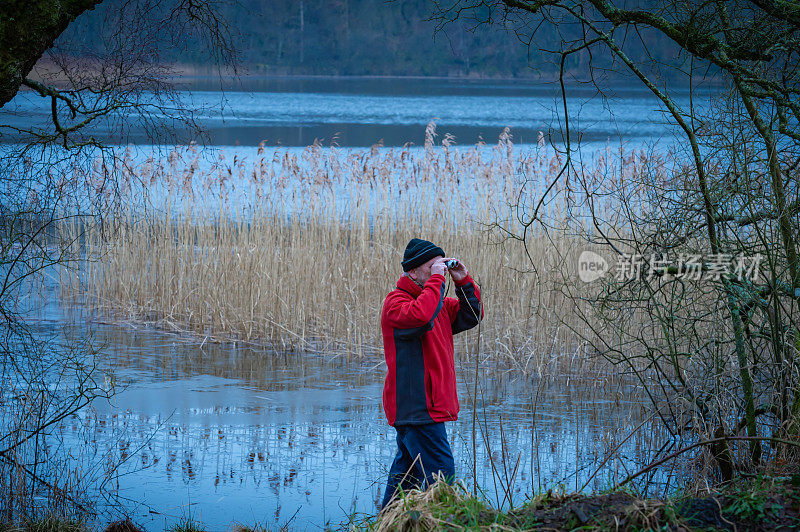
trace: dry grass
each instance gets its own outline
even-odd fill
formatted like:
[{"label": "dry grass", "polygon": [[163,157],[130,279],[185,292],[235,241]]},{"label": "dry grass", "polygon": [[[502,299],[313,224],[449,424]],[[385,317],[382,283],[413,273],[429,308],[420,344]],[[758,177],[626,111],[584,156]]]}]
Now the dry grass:
[{"label": "dry grass", "polygon": [[[61,285],[64,296],[83,297],[102,309],[179,330],[192,331],[209,340],[240,340],[272,344],[277,349],[307,349],[359,356],[380,352],[378,320],[381,304],[401,273],[400,263],[405,245],[412,236],[431,240],[464,262],[481,287],[487,315],[481,329],[483,352],[540,374],[555,366],[560,371],[585,362],[581,343],[568,331],[575,304],[551,289],[563,281],[564,272],[574,272],[579,252],[588,246],[566,227],[558,187],[552,192],[555,199],[542,210],[551,229],[545,233],[537,224],[528,238],[529,257],[518,241],[506,239],[501,228],[519,230],[509,205],[530,202],[552,181],[562,162],[550,149],[516,150],[506,131],[494,148],[481,145],[460,150],[450,146],[447,136],[441,147],[433,147],[431,128],[425,148],[344,150],[313,145],[302,151],[259,149],[252,162],[237,154],[229,164],[224,155],[207,165],[193,146],[178,149],[163,160],[119,161],[134,184],[128,190],[127,208],[119,209],[102,225],[64,227],[65,237],[76,238],[82,231],[87,260],[81,272],[64,272]],[[463,335],[457,351],[476,352],[475,334]],[[86,182],[94,182],[108,170],[97,166]],[[149,197],[147,208],[135,199]]]},{"label": "dry grass", "polygon": [[375,532],[392,531],[427,531],[431,530],[492,531],[542,530],[555,532],[573,530],[617,530],[622,531],[676,529],[680,522],[669,512],[665,512],[665,504],[657,500],[642,500],[620,491],[586,496],[578,494],[543,493],[529,500],[523,505],[505,512],[500,512],[468,494],[461,486],[450,486],[440,480],[424,491],[412,490],[397,498],[376,516],[351,523],[351,531],[366,530]]},{"label": "dry grass", "polygon": [[[393,531],[416,531],[464,528],[454,525],[452,517],[462,511],[467,511],[485,508],[478,500],[470,498],[467,491],[459,486],[451,486],[443,481],[438,481],[425,490],[418,490],[414,489],[398,496],[379,513],[375,521],[368,528],[376,532]],[[447,514],[451,516],[449,521],[442,518],[442,514]]]}]

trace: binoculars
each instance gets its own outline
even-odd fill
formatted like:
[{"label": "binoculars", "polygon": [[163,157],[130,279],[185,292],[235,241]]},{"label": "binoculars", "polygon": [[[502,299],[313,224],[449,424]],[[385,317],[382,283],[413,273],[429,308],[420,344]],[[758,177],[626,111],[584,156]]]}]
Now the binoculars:
[{"label": "binoculars", "polygon": [[450,259],[445,262],[447,268],[450,269],[454,269],[459,267],[459,261],[455,259]]}]

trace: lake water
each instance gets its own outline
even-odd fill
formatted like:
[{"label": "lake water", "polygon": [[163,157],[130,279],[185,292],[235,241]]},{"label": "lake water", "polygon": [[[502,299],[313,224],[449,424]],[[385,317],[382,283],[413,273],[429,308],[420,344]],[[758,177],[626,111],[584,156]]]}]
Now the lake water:
[{"label": "lake water", "polygon": [[[434,119],[438,125],[439,140],[444,133],[454,134],[456,143],[471,145],[481,140],[494,143],[505,126],[510,127],[516,144],[536,144],[539,132],[553,133],[553,143],[562,143],[563,109],[557,84],[516,81],[472,81],[437,79],[249,78],[220,84],[216,79],[201,78],[186,81],[175,102],[170,103],[195,110],[194,119],[209,132],[205,143],[214,146],[233,145],[254,146],[263,140],[267,145],[306,146],[318,139],[325,145],[361,147],[382,142],[384,146],[423,145],[425,125]],[[635,145],[646,142],[670,142],[671,127],[667,126],[655,97],[644,88],[612,87],[606,100],[586,86],[567,86],[567,101],[573,142],[596,145],[625,143]],[[0,111],[0,124],[51,128],[50,101],[25,90]],[[139,126],[123,132],[115,123],[101,123],[86,133],[117,144],[150,143]],[[689,93],[677,90],[674,98],[679,105],[688,106]],[[19,138],[11,131],[3,130],[0,142],[14,142]],[[194,135],[178,132],[177,141],[199,140]],[[141,116],[131,113],[127,118],[135,124]],[[165,138],[166,125],[156,133]],[[695,106],[703,104],[695,94]]]},{"label": "lake water", "polygon": [[[41,336],[68,341],[91,336],[102,367],[114,374],[119,390],[111,401],[102,400],[63,423],[57,431],[65,454],[70,453],[89,467],[106,466],[95,473],[106,489],[100,500],[101,524],[126,514],[149,530],[164,530],[189,515],[211,530],[230,530],[234,523],[275,526],[291,523],[291,529],[311,530],[334,526],[376,511],[395,449],[394,430],[387,425],[380,403],[385,367],[381,357],[352,360],[320,353],[278,354],[267,349],[208,342],[134,323],[113,323],[79,306],[62,307],[52,286],[45,308],[37,314],[36,327]],[[666,440],[649,425],[622,444],[622,440],[650,414],[638,389],[610,376],[542,378],[497,367],[485,360],[479,367],[479,398],[473,410],[471,393],[475,368],[464,353],[456,353],[462,418],[447,425],[459,476],[470,488],[476,480],[485,497],[496,506],[509,506],[503,486],[510,486],[514,505],[547,488],[578,490],[599,467],[599,472],[586,489],[605,489],[650,460]],[[477,477],[473,477],[473,411],[477,417],[475,453]],[[602,467],[601,460],[615,456]]]}]

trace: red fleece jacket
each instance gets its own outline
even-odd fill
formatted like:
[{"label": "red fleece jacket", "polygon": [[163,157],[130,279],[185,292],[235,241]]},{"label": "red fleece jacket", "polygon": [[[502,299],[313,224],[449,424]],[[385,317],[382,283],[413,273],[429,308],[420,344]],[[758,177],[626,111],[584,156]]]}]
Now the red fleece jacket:
[{"label": "red fleece jacket", "polygon": [[470,276],[456,283],[456,298],[444,298],[446,282],[444,276],[435,274],[421,288],[408,276],[401,276],[396,287],[385,299],[381,315],[381,325],[387,368],[383,397],[384,410],[390,425],[412,425],[455,420],[459,411],[454,362],[453,335],[473,327],[483,318],[483,311],[479,290]]}]

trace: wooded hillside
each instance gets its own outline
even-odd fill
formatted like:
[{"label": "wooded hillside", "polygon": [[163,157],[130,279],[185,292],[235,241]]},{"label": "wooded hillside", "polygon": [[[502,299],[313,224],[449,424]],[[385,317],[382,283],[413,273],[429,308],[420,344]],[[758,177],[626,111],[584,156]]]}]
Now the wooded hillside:
[{"label": "wooded hillside", "polygon": [[[546,32],[538,31],[536,41],[529,49],[523,41],[527,36],[514,34],[512,28],[518,27],[517,19],[497,20],[491,25],[478,25],[475,20],[462,19],[446,26],[446,30],[437,31],[437,21],[428,20],[435,4],[429,0],[410,0],[387,2],[380,0],[306,0],[295,1],[241,0],[222,8],[241,54],[242,63],[252,72],[258,74],[458,76],[495,77],[500,76],[523,77],[550,76],[558,70],[554,58],[539,49],[555,49],[563,34],[581,31],[577,25],[564,23]],[[114,27],[105,18],[112,17],[124,0],[105,0],[98,8],[83,15],[62,35],[60,42],[91,52],[104,51],[105,28]],[[635,59],[647,57],[648,53],[673,64],[682,62],[666,39],[654,34],[631,35],[629,55]],[[203,45],[190,37],[161,53],[164,60],[201,66],[207,62]],[[578,53],[571,57],[566,66],[568,71],[584,72],[589,56]]]}]

